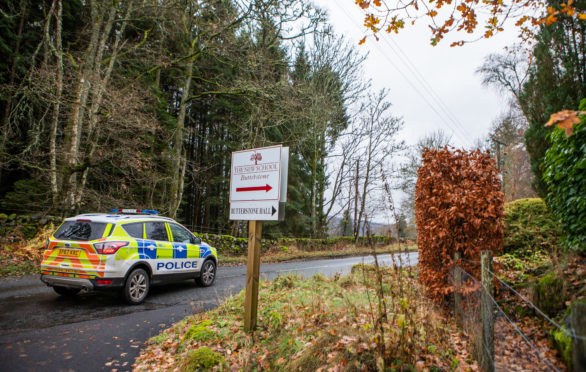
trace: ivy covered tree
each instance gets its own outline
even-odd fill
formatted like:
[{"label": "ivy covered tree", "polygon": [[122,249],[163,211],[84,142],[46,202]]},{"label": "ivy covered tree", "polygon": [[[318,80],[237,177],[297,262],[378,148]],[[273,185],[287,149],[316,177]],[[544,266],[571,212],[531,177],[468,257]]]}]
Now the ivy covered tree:
[{"label": "ivy covered tree", "polygon": [[544,160],[543,179],[547,187],[546,202],[556,218],[561,222],[563,234],[563,241],[566,247],[582,253],[586,253],[586,232],[584,228],[586,223],[586,161],[586,99],[582,99],[580,108],[582,114],[579,119],[575,114],[563,119],[563,123],[553,130],[550,138],[552,145],[546,152]]}]

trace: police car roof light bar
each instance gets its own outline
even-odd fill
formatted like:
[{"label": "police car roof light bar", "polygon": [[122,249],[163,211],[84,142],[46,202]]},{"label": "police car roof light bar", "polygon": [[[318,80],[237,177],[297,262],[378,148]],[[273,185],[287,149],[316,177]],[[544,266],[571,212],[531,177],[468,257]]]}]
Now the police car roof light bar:
[{"label": "police car roof light bar", "polygon": [[110,212],[113,213],[132,214],[148,214],[157,215],[159,211],[154,210],[142,209],[111,209]]}]

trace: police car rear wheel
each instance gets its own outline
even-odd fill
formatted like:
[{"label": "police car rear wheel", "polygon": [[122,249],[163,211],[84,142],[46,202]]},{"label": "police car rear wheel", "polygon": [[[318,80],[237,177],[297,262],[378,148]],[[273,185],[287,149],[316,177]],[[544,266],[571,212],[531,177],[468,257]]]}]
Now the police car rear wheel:
[{"label": "police car rear wheel", "polygon": [[200,273],[200,277],[196,281],[202,286],[206,287],[212,285],[215,279],[216,270],[216,266],[214,262],[210,260],[206,261],[205,261],[203,265]]},{"label": "police car rear wheel", "polygon": [[53,290],[58,294],[65,297],[70,297],[74,296],[78,293],[79,293],[81,289],[77,288],[72,288],[57,286],[53,286]]},{"label": "police car rear wheel", "polygon": [[150,282],[147,272],[144,270],[139,268],[132,271],[130,275],[128,276],[124,290],[124,295],[125,299],[128,303],[133,305],[142,303],[148,294]]}]

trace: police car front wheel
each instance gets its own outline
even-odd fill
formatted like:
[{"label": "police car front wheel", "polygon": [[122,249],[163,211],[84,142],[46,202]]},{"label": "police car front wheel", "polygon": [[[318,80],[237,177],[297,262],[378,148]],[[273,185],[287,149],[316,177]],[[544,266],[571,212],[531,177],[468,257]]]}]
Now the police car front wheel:
[{"label": "police car front wheel", "polygon": [[216,267],[215,263],[211,260],[206,260],[201,268],[200,277],[196,280],[200,285],[206,287],[212,285],[215,279],[216,273]]},{"label": "police car front wheel", "polygon": [[127,303],[135,305],[142,303],[148,294],[150,283],[149,277],[147,273],[144,269],[139,268],[132,271],[128,277],[124,289],[124,297]]}]

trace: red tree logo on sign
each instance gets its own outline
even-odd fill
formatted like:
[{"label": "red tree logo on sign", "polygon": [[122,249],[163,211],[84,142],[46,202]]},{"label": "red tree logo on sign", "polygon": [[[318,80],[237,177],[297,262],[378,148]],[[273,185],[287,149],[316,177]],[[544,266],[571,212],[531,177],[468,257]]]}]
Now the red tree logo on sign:
[{"label": "red tree logo on sign", "polygon": [[254,153],[253,155],[252,153],[250,160],[255,162],[255,165],[258,165],[258,161],[262,160],[262,155],[259,153]]}]

